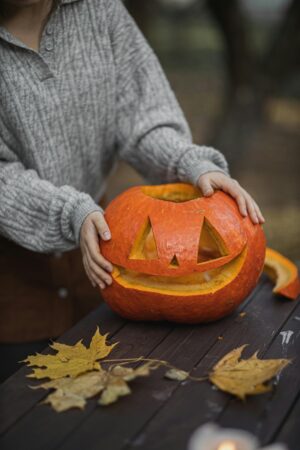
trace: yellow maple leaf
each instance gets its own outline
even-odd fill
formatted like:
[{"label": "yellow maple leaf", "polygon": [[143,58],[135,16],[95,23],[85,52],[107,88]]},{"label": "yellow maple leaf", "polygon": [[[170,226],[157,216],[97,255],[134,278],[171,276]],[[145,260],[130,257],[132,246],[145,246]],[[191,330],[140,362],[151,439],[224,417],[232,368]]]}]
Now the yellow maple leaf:
[{"label": "yellow maple leaf", "polygon": [[244,345],[233,350],[227,354],[214,366],[212,371],[209,375],[209,380],[220,389],[243,399],[248,395],[253,395],[263,393],[271,390],[271,385],[264,384],[275,376],[285,367],[291,362],[287,359],[272,359],[262,360],[257,358],[257,352],[248,359],[240,360],[242,352],[246,345]]},{"label": "yellow maple leaf", "polygon": [[100,365],[97,361],[106,357],[117,344],[107,345],[107,335],[101,335],[98,327],[92,339],[89,347],[85,347],[82,343],[82,340],[78,341],[74,346],[55,342],[49,346],[58,353],[54,355],[48,355],[38,354],[29,356],[22,362],[26,362],[29,367],[36,366],[28,377],[39,379],[47,377],[51,379],[59,379],[67,376],[74,377],[86,372],[93,370],[100,370]]}]

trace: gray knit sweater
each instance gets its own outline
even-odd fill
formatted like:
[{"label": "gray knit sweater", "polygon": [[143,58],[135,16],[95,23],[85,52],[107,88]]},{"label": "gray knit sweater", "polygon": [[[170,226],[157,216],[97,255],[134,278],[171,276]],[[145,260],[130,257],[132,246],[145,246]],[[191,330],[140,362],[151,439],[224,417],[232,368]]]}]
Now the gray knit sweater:
[{"label": "gray knit sweater", "polygon": [[33,51],[0,26],[0,234],[27,248],[41,252],[65,251],[78,245],[80,228],[86,216],[93,211],[101,210],[96,203],[105,189],[105,181],[117,160],[126,160],[151,182],[187,181],[194,183],[201,174],[210,171],[227,171],[227,164],[221,153],[213,149],[192,144],[190,131],[171,89],[154,54],[120,0],[62,0],[51,15],[42,36],[39,52]]}]

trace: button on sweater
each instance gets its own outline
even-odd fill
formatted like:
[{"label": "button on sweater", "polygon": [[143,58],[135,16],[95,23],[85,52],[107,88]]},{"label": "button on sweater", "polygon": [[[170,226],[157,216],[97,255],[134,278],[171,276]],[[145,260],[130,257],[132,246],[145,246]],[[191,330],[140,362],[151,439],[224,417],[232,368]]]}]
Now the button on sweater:
[{"label": "button on sweater", "polygon": [[210,171],[227,171],[227,164],[222,154],[213,148],[193,144],[187,123],[155,55],[120,0],[61,0],[51,14],[42,34],[39,51],[34,51],[8,32],[4,27],[0,27],[0,234],[26,248],[43,253],[69,250],[78,245],[81,225],[88,214],[102,209],[96,204],[104,190],[107,177],[118,160],[127,161],[152,184],[179,181],[196,183],[200,175]]}]

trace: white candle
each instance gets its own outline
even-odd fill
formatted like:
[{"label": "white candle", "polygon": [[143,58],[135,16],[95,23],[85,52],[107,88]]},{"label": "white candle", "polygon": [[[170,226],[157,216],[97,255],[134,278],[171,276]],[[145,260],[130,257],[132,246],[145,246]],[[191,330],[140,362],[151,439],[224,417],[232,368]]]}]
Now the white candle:
[{"label": "white candle", "polygon": [[234,442],[227,440],[226,440],[217,447],[217,450],[237,450],[236,444]]},{"label": "white candle", "polygon": [[286,446],[282,444],[274,444],[268,447],[260,448],[259,443],[255,436],[246,431],[234,429],[223,429],[214,424],[209,423],[199,428],[193,433],[188,446],[188,450],[288,450]]}]

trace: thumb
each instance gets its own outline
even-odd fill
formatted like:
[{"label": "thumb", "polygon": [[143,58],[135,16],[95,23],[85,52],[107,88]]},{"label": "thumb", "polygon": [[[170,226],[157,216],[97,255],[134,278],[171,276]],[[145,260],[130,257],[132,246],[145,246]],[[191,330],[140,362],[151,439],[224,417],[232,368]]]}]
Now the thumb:
[{"label": "thumb", "polygon": [[101,238],[102,239],[106,241],[111,239],[111,233],[108,225],[105,219],[103,214],[98,214],[96,218],[95,216],[94,223],[99,234]]},{"label": "thumb", "polygon": [[212,186],[211,185],[210,181],[205,177],[200,177],[198,184],[204,196],[211,196],[214,192],[214,190]]}]

